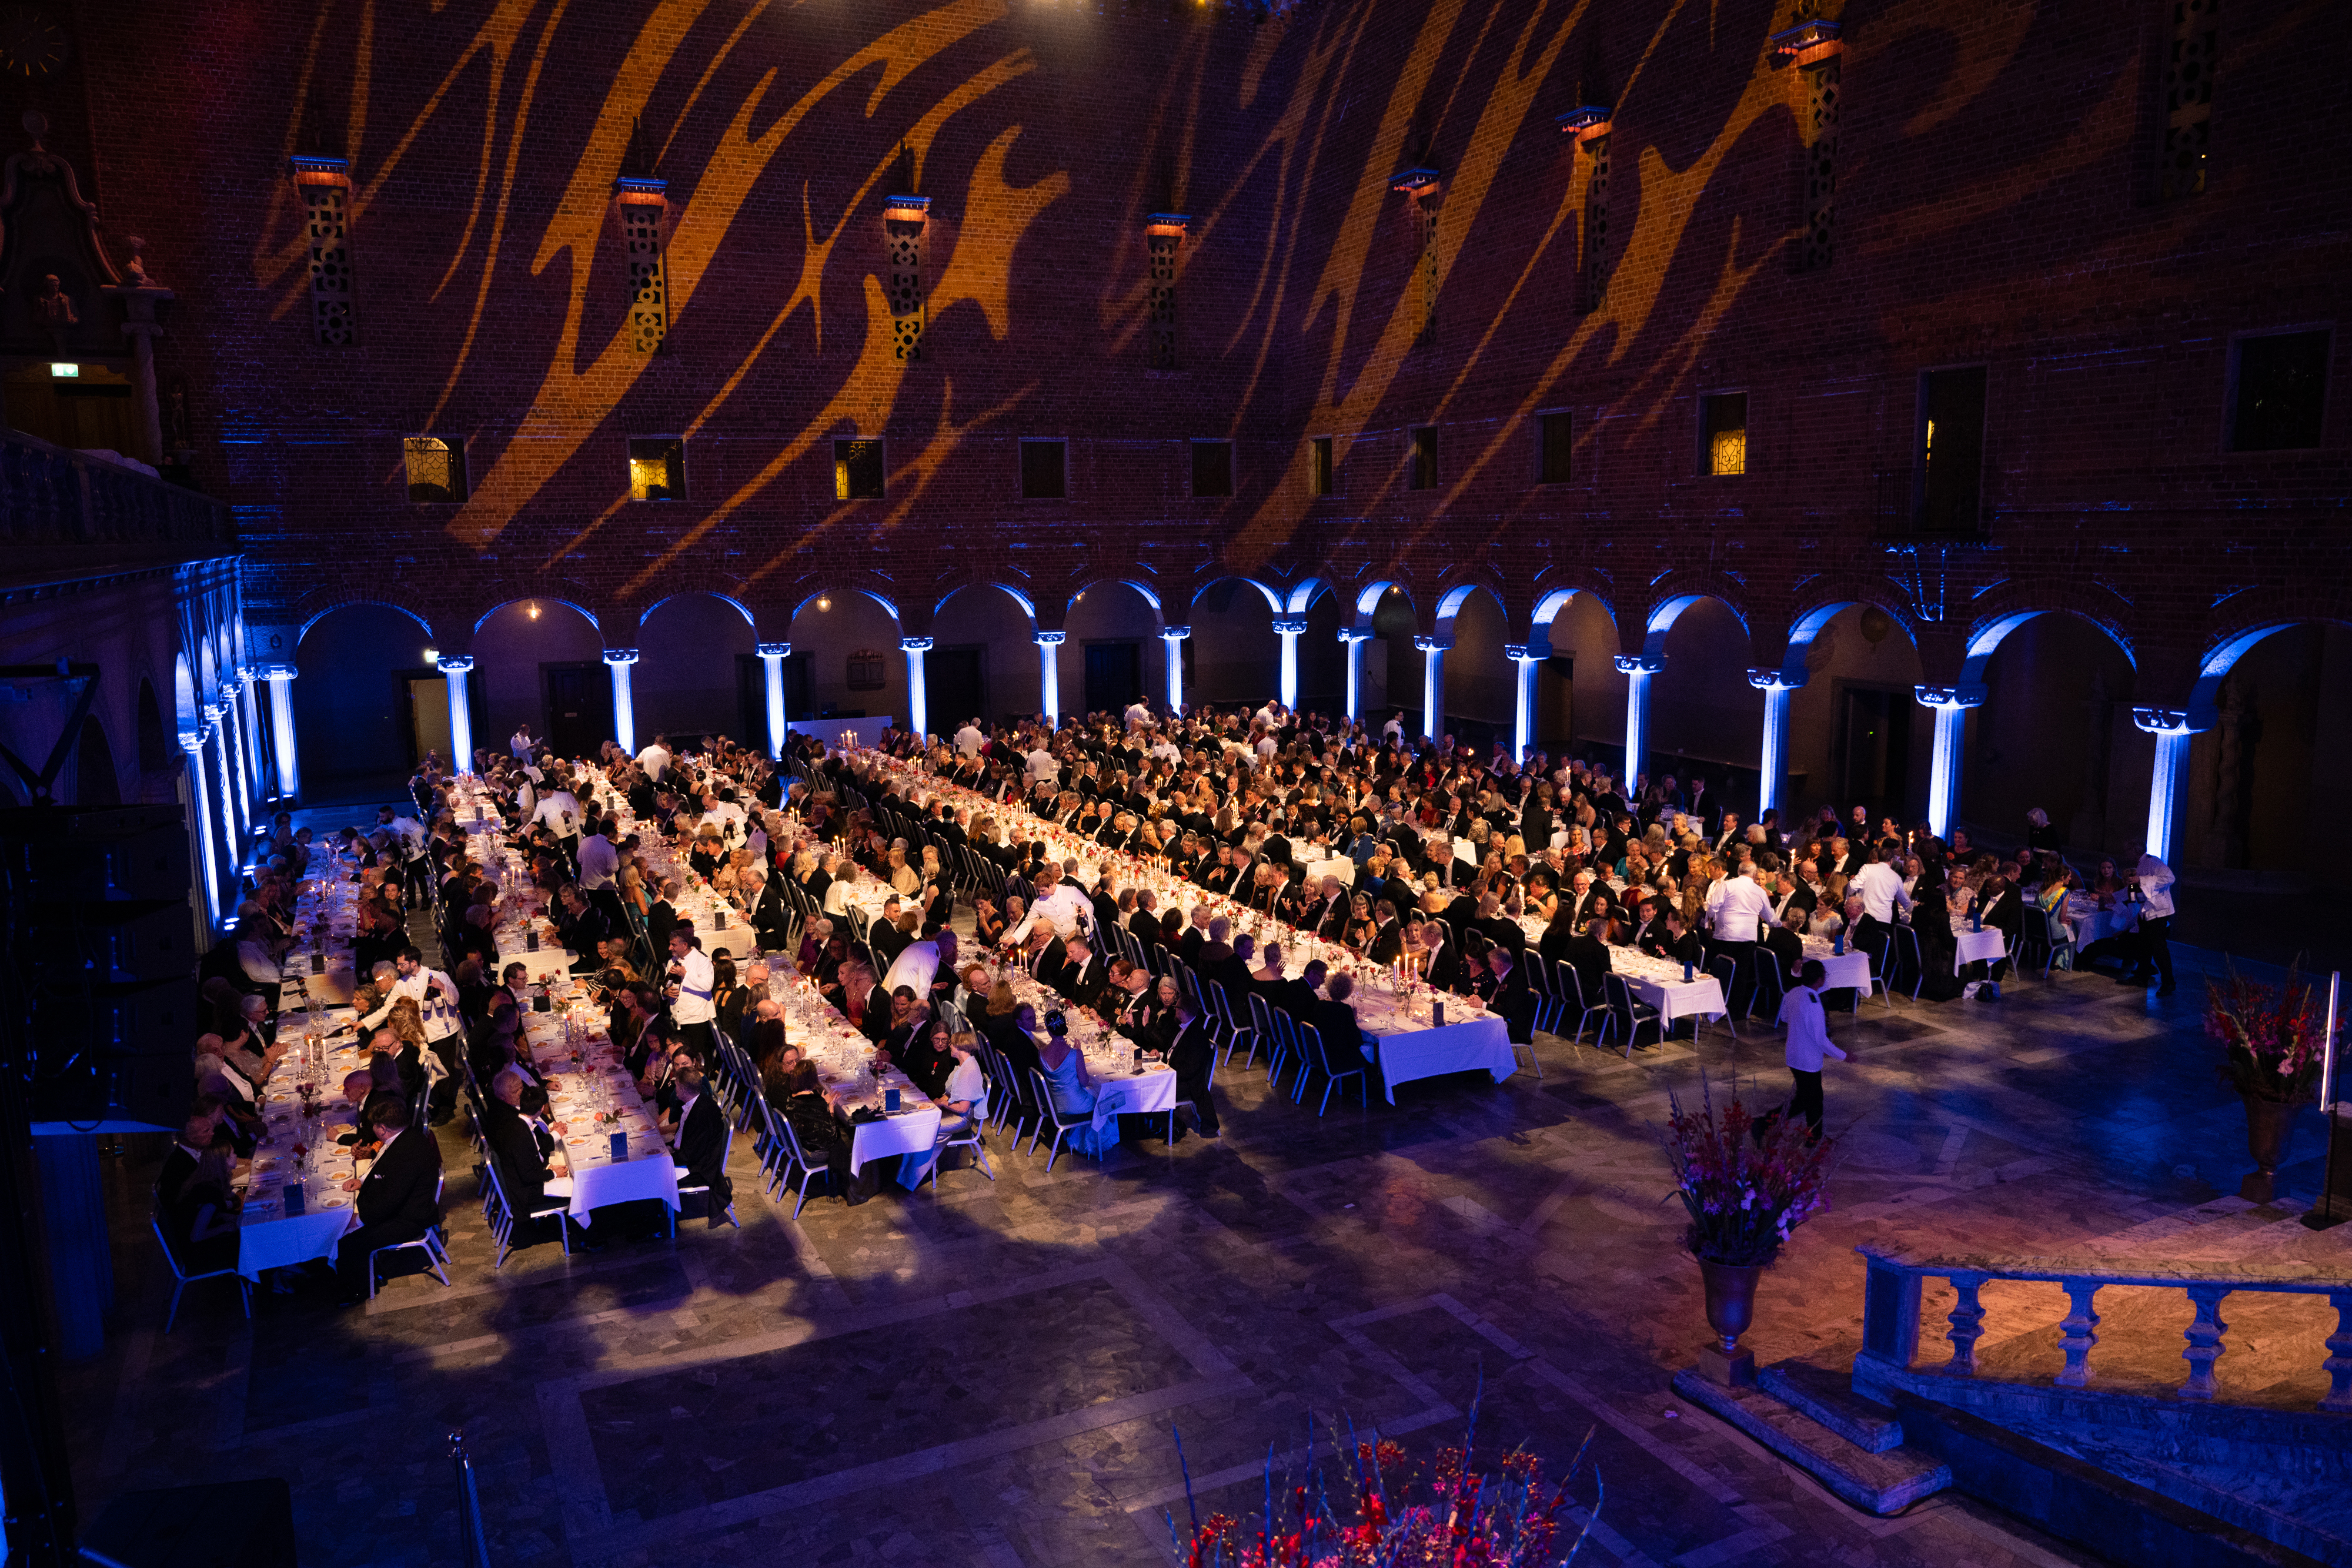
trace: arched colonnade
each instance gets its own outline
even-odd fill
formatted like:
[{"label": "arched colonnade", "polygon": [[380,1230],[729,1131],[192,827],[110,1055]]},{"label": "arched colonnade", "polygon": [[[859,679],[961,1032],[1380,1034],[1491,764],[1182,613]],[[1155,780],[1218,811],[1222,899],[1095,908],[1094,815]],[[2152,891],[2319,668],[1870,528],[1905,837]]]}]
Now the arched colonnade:
[{"label": "arched colonnade", "polygon": [[[637,681],[659,640],[643,635],[667,615],[707,640],[719,626],[758,663],[761,715],[771,752],[781,748],[789,715],[784,668],[798,637],[825,635],[809,618],[845,614],[862,622],[855,640],[896,638],[898,664],[878,686],[887,711],[921,731],[953,727],[971,714],[933,710],[928,662],[937,649],[976,658],[992,690],[1024,689],[1004,645],[1024,637],[1037,651],[1035,711],[1058,723],[1071,675],[1064,651],[1075,619],[1091,612],[1119,636],[1162,644],[1158,680],[1136,679],[1138,693],[1180,707],[1187,702],[1185,644],[1205,603],[1263,608],[1275,643],[1273,688],[1287,706],[1300,706],[1303,643],[1318,622],[1336,643],[1340,709],[1361,720],[1381,685],[1366,669],[1377,616],[1391,626],[1408,612],[1420,671],[1419,734],[1433,739],[1447,733],[1447,664],[1460,622],[1500,614],[1517,640],[1507,642],[1510,749],[1522,758],[1538,744],[1538,676],[1570,610],[1603,622],[1616,646],[1607,662],[1623,687],[1622,777],[1643,774],[1653,751],[1652,702],[1682,627],[1709,622],[1708,662],[1720,665],[1744,651],[1755,661],[1731,672],[1701,671],[1726,716],[1725,732],[1752,725],[1759,809],[1783,805],[1791,716],[1842,615],[1863,612],[1912,674],[1909,697],[1933,716],[1925,814],[1939,834],[1958,821],[1971,716],[1984,705],[1996,656],[2016,633],[2047,615],[2093,627],[2129,680],[2141,672],[2140,643],[2121,604],[2056,602],[1993,591],[1967,622],[1923,622],[1891,580],[1828,585],[1776,624],[1727,581],[1662,579],[1647,605],[1623,616],[1602,587],[1578,583],[1512,593],[1483,574],[1432,584],[1368,572],[1345,584],[1316,575],[1286,581],[1219,571],[1172,589],[1139,576],[1097,580],[1062,596],[988,579],[961,582],[919,603],[883,579],[801,583],[786,595],[756,602],[738,592],[689,589],[629,612],[598,608],[563,585],[499,593],[486,610],[441,619],[385,601],[340,600],[312,607],[300,633],[354,603],[379,602],[414,623],[448,688],[450,748],[463,766],[476,742],[473,674],[501,614],[527,602],[533,612],[574,616],[610,685],[609,735],[634,750],[639,743]],[[2191,737],[2213,727],[2221,685],[2239,660],[2271,633],[2334,616],[2251,612],[2208,633],[2179,705],[2133,706],[2133,727],[2152,737],[2146,845],[2160,856],[2172,852]],[[278,777],[288,794],[299,782],[292,715],[283,694],[297,667],[268,664]],[[1729,695],[1740,683],[1760,695],[1760,713]],[[978,640],[954,646],[959,630]]]}]

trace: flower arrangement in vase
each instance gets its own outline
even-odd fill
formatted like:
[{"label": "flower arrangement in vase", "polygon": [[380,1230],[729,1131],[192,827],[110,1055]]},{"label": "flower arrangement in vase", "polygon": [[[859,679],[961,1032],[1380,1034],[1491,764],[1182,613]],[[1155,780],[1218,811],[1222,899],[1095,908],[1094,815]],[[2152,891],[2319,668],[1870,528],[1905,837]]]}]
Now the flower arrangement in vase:
[{"label": "flower arrangement in vase", "polygon": [[2265,1204],[2275,1197],[2275,1174],[2285,1158],[2297,1107],[2313,1100],[2323,1067],[2329,1025],[2315,1015],[2314,987],[2291,966],[2283,984],[2275,988],[2241,977],[2231,965],[2223,982],[2208,981],[2204,1024],[2207,1034],[2223,1045],[2216,1073],[2241,1095],[2247,1114],[2249,1148],[2257,1168],[2242,1180],[2241,1197]]},{"label": "flower arrangement in vase", "polygon": [[1755,1289],[1762,1270],[1772,1263],[1796,1227],[1826,1204],[1835,1139],[1810,1140],[1804,1121],[1771,1113],[1759,1119],[1748,1111],[1736,1092],[1719,1114],[1712,1101],[1711,1086],[1702,1074],[1700,1107],[1690,1112],[1672,1094],[1666,1147],[1677,1177],[1676,1192],[1690,1217],[1684,1241],[1701,1267],[1709,1323],[1718,1340],[1702,1350],[1702,1365],[1717,1380],[1735,1384],[1753,1381],[1753,1356],[1737,1343],[1752,1322]]}]

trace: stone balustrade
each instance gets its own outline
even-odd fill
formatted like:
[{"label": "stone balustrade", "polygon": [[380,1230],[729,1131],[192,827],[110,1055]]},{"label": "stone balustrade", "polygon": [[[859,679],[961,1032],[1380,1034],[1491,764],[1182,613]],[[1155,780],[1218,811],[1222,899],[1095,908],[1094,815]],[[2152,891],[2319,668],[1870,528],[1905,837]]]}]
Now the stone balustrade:
[{"label": "stone balustrade", "polygon": [[127,466],[58,446],[21,433],[0,431],[0,535],[16,551],[63,546],[78,551],[152,546],[205,553],[210,547],[234,548],[236,537],[228,507],[217,500]]},{"label": "stone balustrade", "polygon": [[2100,1319],[2093,1305],[2098,1291],[2110,1285],[2181,1290],[2195,1309],[2183,1354],[2191,1374],[2177,1393],[2180,1400],[2215,1399],[2214,1364],[2224,1352],[2228,1326],[2219,1312],[2223,1299],[2239,1291],[2325,1295],[2337,1312],[2336,1329],[2326,1341],[2330,1389],[2318,1404],[2322,1410],[2352,1414],[2352,1279],[2327,1276],[2307,1264],[2252,1265],[2229,1262],[2061,1260],[1979,1255],[1912,1255],[1872,1243],[1856,1249],[1867,1259],[1863,1355],[1906,1370],[1917,1357],[1923,1280],[1948,1279],[1958,1299],[1948,1315],[1951,1357],[1939,1372],[1961,1379],[1977,1376],[1976,1343],[1984,1332],[1980,1291],[1990,1280],[2056,1283],[2065,1291],[2071,1309],[2059,1326],[2064,1365],[2053,1381],[2063,1387],[2087,1387]]}]

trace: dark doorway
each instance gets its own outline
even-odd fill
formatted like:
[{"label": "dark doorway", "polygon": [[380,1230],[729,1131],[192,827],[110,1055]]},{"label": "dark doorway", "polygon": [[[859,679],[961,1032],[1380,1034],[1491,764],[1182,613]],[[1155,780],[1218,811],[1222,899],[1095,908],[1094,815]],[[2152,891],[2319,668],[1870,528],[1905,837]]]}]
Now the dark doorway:
[{"label": "dark doorway", "polygon": [[812,654],[797,651],[782,661],[787,724],[796,719],[806,720],[814,716],[812,688]]},{"label": "dark doorway", "polygon": [[1906,691],[1849,685],[1842,689],[1837,741],[1841,763],[1839,771],[1841,815],[1853,805],[1867,805],[1874,819],[1882,815],[1902,816],[1906,809],[1911,694]]},{"label": "dark doorway", "polygon": [[598,662],[544,663],[541,666],[546,702],[544,736],[557,756],[572,758],[593,756],[604,738],[612,734],[612,688],[609,672]]},{"label": "dark doorway", "polygon": [[927,722],[931,731],[951,733],[970,718],[983,717],[988,712],[984,646],[965,645],[931,651],[925,658]]},{"label": "dark doorway", "polygon": [[[121,805],[119,784],[110,747],[97,718],[87,716],[78,744],[76,768],[76,804],[84,807],[101,807]],[[242,758],[238,758],[235,765],[242,767]]]},{"label": "dark doorway", "polygon": [[769,747],[764,661],[756,654],[739,653],[736,657],[738,682],[738,736],[740,744],[764,753]]},{"label": "dark doorway", "polygon": [[1574,736],[1573,688],[1573,661],[1570,655],[1555,655],[1543,661],[1538,667],[1536,707],[1534,744],[1550,756],[1564,756]]},{"label": "dark doorway", "polygon": [[1087,712],[1119,713],[1144,694],[1140,675],[1140,643],[1133,641],[1118,642],[1090,642],[1086,644],[1084,709]]}]

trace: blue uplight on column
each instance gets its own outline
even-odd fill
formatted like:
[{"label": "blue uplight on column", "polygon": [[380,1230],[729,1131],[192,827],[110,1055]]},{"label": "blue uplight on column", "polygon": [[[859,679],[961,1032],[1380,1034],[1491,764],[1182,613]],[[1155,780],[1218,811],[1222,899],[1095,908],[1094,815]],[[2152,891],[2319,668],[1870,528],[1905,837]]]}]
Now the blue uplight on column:
[{"label": "blue uplight on column", "polygon": [[1636,783],[1645,770],[1647,716],[1649,707],[1651,677],[1664,669],[1663,654],[1618,655],[1613,660],[1615,669],[1628,678],[1622,787],[1621,793],[1630,801],[1634,799]]},{"label": "blue uplight on column", "polygon": [[1192,634],[1189,625],[1163,627],[1160,634],[1164,643],[1166,656],[1166,698],[1171,716],[1181,713],[1183,701],[1182,642]]},{"label": "blue uplight on column", "polygon": [[1790,694],[1803,685],[1803,675],[1792,676],[1780,670],[1752,668],[1747,672],[1748,683],[1765,693],[1765,710],[1760,755],[1759,814],[1781,806],[1780,792],[1785,780]]},{"label": "blue uplight on column", "polygon": [[439,657],[438,667],[445,676],[448,690],[448,706],[454,770],[460,775],[470,776],[474,773],[472,756],[473,747],[467,685],[467,676],[475,666],[475,659],[469,655]]},{"label": "blue uplight on column", "polygon": [[780,758],[789,727],[781,663],[791,654],[792,644],[787,642],[756,643],[756,652],[763,664],[767,717],[771,759]]},{"label": "blue uplight on column", "polygon": [[1987,689],[1980,684],[1948,687],[1916,686],[1916,700],[1935,711],[1936,724],[1929,781],[1928,818],[1931,833],[1939,840],[1948,840],[1960,803],[1962,760],[1967,711],[1984,703]]},{"label": "blue uplight on column", "polygon": [[2189,727],[2187,714],[2175,710],[2136,706],[2132,711],[2135,727],[2154,736],[2156,746],[2145,844],[2146,852],[2170,865],[2175,842],[2179,812],[2195,731]]},{"label": "blue uplight on column", "polygon": [[608,666],[612,688],[614,737],[622,749],[634,755],[636,751],[634,719],[633,688],[631,668],[639,657],[639,650],[608,648],[602,651],[603,662]]},{"label": "blue uplight on column", "polygon": [[929,636],[901,638],[900,646],[908,660],[908,682],[910,731],[919,739],[929,735],[928,696],[925,655],[934,646],[934,639]]},{"label": "blue uplight on column", "polygon": [[1034,633],[1034,639],[1041,652],[1041,706],[1048,728],[1058,727],[1060,715],[1059,703],[1059,646],[1066,640],[1066,633],[1060,631],[1041,631]]}]

